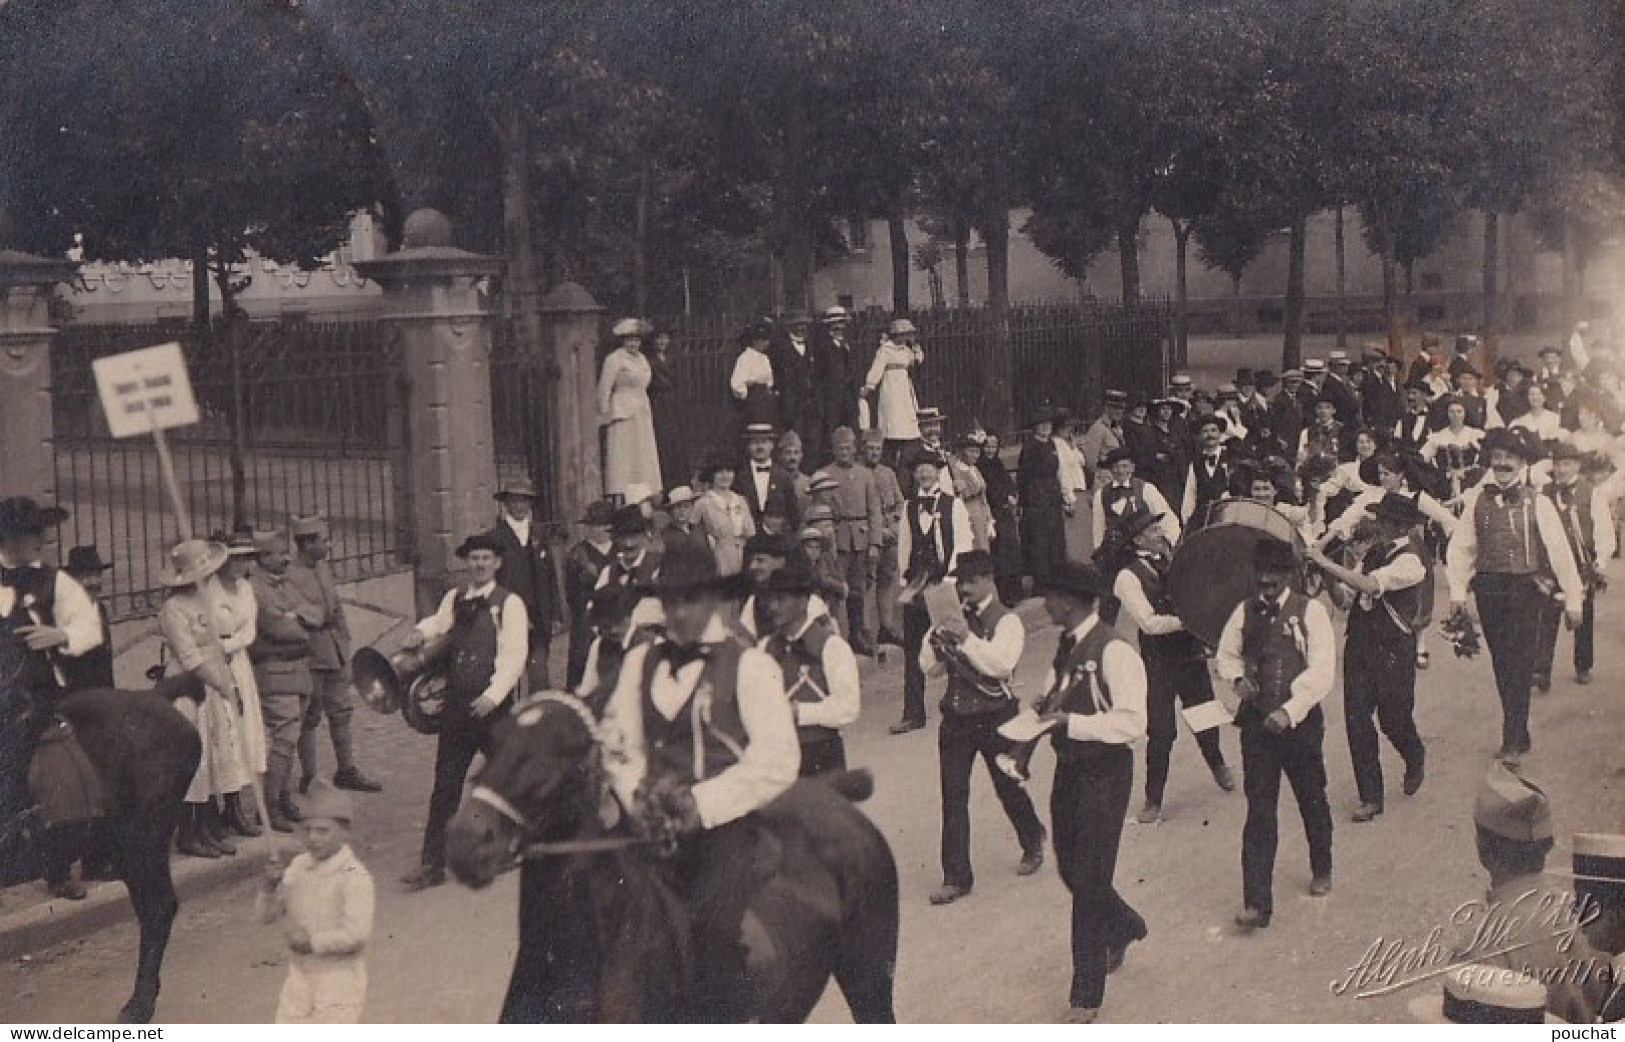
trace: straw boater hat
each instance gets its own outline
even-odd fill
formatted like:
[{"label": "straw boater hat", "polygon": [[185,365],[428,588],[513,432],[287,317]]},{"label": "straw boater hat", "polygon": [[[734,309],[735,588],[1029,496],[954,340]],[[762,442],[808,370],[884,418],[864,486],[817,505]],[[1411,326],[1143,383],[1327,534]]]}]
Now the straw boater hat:
[{"label": "straw boater hat", "polygon": [[0,539],[41,534],[47,529],[61,524],[68,519],[69,513],[60,507],[43,507],[30,497],[19,496],[0,500]]},{"label": "straw boater hat", "polygon": [[776,429],[774,424],[766,422],[756,422],[745,425],[741,436],[747,440],[760,437],[772,439],[776,438]]},{"label": "straw boater hat", "polygon": [[668,508],[695,502],[699,498],[689,485],[680,485],[671,489],[666,496],[666,501]]},{"label": "straw boater hat", "polygon": [[891,322],[888,327],[888,335],[893,336],[898,336],[918,333],[913,322],[905,318],[903,319],[896,319]]},{"label": "straw boater hat", "polygon": [[646,325],[642,320],[628,317],[617,321],[611,329],[611,337],[617,340],[632,337],[642,337],[646,332]]},{"label": "straw boater hat", "polygon": [[1327,367],[1324,360],[1315,358],[1305,359],[1302,365],[1302,370],[1305,375],[1325,372]]},{"label": "straw boater hat", "polygon": [[303,537],[327,536],[329,531],[327,523],[320,515],[293,516],[290,521],[290,532],[293,538],[297,539]]},{"label": "straw boater hat", "polygon": [[1561,1022],[1546,1012],[1547,988],[1539,979],[1522,971],[1486,964],[1469,964],[1452,969],[1445,977],[1440,996],[1429,992],[1412,1000],[1406,1005],[1412,1016],[1425,1023],[1479,1024],[1538,1024]]},{"label": "straw boater hat", "polygon": [[829,306],[823,313],[822,320],[825,324],[833,324],[851,321],[851,314],[846,308],[840,305]]},{"label": "straw boater hat", "polygon": [[[224,541],[229,556],[244,557],[252,557],[258,554],[259,550],[254,532],[250,530],[235,530]],[[217,536],[216,541],[220,541]]]},{"label": "straw boater hat", "polygon": [[169,563],[160,575],[161,581],[166,587],[176,588],[194,585],[217,573],[224,564],[228,555],[227,547],[220,543],[199,539],[189,539],[177,544],[171,551]]},{"label": "straw boater hat", "polygon": [[527,498],[533,500],[537,498],[537,492],[529,477],[518,477],[505,480],[492,498],[499,500],[510,498]]}]

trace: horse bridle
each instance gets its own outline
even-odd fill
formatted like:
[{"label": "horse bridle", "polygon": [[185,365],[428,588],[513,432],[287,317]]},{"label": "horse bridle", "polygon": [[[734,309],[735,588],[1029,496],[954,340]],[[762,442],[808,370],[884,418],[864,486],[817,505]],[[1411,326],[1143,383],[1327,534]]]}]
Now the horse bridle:
[{"label": "horse bridle", "polygon": [[[552,841],[525,842],[539,831],[526,815],[510,801],[487,786],[477,784],[469,791],[469,798],[484,804],[517,827],[518,834],[508,846],[515,860],[534,860],[578,854],[612,852],[648,843],[646,838],[628,836]],[[529,697],[519,709],[519,713],[543,703],[559,704],[575,713],[582,723],[595,746],[601,746],[601,731],[597,720],[589,707],[579,698],[566,692],[546,691]]]}]

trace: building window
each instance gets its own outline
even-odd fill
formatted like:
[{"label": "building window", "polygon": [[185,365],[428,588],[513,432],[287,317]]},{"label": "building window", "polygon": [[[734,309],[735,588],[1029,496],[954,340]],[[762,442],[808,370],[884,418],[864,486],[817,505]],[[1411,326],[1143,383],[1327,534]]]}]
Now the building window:
[{"label": "building window", "polygon": [[854,220],[847,221],[847,241],[849,249],[855,253],[863,253],[868,251],[871,245],[868,220]]}]

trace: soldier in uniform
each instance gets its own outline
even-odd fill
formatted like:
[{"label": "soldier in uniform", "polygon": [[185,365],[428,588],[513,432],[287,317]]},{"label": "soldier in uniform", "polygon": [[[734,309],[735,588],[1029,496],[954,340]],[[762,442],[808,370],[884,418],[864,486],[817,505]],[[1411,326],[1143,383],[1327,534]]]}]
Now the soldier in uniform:
[{"label": "soldier in uniform", "polygon": [[834,517],[834,546],[837,562],[848,591],[844,607],[846,627],[854,651],[860,655],[873,655],[875,646],[868,637],[871,628],[865,621],[865,603],[885,541],[885,528],[880,491],[873,471],[857,462],[856,435],[849,427],[838,427],[831,434],[833,462],[822,471],[835,485],[827,494]]},{"label": "soldier in uniform", "polygon": [[1344,658],[1344,700],[1346,731],[1360,802],[1352,817],[1355,823],[1369,822],[1384,811],[1384,786],[1377,733],[1372,714],[1406,765],[1402,789],[1408,797],[1418,791],[1424,779],[1425,750],[1413,717],[1417,666],[1416,636],[1411,624],[1418,614],[1417,602],[1423,583],[1432,579],[1414,531],[1428,519],[1409,496],[1392,491],[1374,504],[1361,509],[1369,514],[1374,536],[1357,569],[1343,567],[1312,545],[1307,557],[1333,578],[1348,585],[1358,596],[1349,609]]},{"label": "soldier in uniform", "polygon": [[885,441],[883,433],[873,428],[863,434],[863,464],[873,476],[881,512],[880,552],[876,563],[872,585],[874,610],[868,614],[869,624],[864,636],[870,645],[877,648],[882,644],[901,646],[902,641],[898,629],[898,562],[895,548],[898,540],[904,505],[904,498],[894,469],[882,463]]},{"label": "soldier in uniform", "polygon": [[[27,788],[27,776],[35,745],[52,718],[57,700],[67,691],[67,665],[99,646],[102,640],[101,617],[94,601],[70,574],[42,562],[46,531],[66,521],[69,513],[58,507],[43,507],[28,497],[11,497],[0,501],[0,640],[14,645],[17,681],[6,685],[0,705],[0,879],[14,856],[12,826],[31,804]],[[77,900],[86,896],[82,886],[71,878],[71,862],[44,851],[47,883],[53,896]]]},{"label": "soldier in uniform", "polygon": [[1244,907],[1235,922],[1246,930],[1268,927],[1273,913],[1273,871],[1278,840],[1278,800],[1281,776],[1285,774],[1296,798],[1309,846],[1312,897],[1330,893],[1332,864],[1332,820],[1327,796],[1323,746],[1324,716],[1320,706],[1335,680],[1336,653],[1333,627],[1324,606],[1290,587],[1298,566],[1290,544],[1264,539],[1254,555],[1255,594],[1236,608],[1223,628],[1217,653],[1218,674],[1233,686],[1240,703],[1234,719],[1240,730],[1247,812],[1242,844]]},{"label": "soldier in uniform", "polygon": [[559,580],[545,533],[533,515],[536,491],[528,478],[505,481],[496,497],[501,512],[497,523],[487,534],[503,547],[496,581],[524,601],[530,626],[527,678],[532,686],[539,690],[549,686],[549,661],[553,631],[557,616],[557,606],[562,598]]},{"label": "soldier in uniform", "polygon": [[[1573,662],[1576,684],[1590,684],[1594,662],[1595,595],[1606,583],[1607,564],[1614,556],[1618,538],[1611,504],[1618,494],[1618,481],[1611,479],[1600,484],[1582,474],[1583,456],[1577,447],[1564,440],[1552,444],[1553,480],[1541,491],[1556,506],[1584,588],[1580,621],[1574,632]],[[1547,691],[1550,685],[1561,611],[1555,600],[1548,600],[1543,614],[1533,682],[1536,690]]]},{"label": "soldier in uniform", "polygon": [[1017,874],[1032,875],[1041,868],[1046,834],[1028,795],[1019,783],[996,764],[996,758],[1012,746],[996,729],[1016,715],[1020,707],[1009,684],[1025,647],[1025,630],[1020,618],[1004,607],[997,595],[993,559],[987,551],[971,551],[961,555],[957,569],[957,592],[964,610],[965,632],[932,627],[922,648],[920,666],[927,675],[947,670],[948,681],[940,708],[939,749],[942,812],[941,845],[943,885],[929,897],[932,905],[945,905],[969,894],[974,882],[970,852],[969,798],[972,770],[978,754],[983,760],[997,796],[1016,833],[1022,854]]},{"label": "soldier in uniform", "polygon": [[327,560],[330,552],[328,523],[318,516],[294,517],[291,526],[296,553],[289,567],[289,581],[311,621],[311,665],[313,689],[306,711],[298,746],[301,765],[300,792],[306,791],[317,773],[317,733],[325,715],[338,767],[333,780],[336,787],[363,792],[380,792],[383,786],[366,776],[357,766],[353,746],[352,719],[356,700],[346,672],[351,652],[351,639],[335,577]]},{"label": "soldier in uniform", "polygon": [[[1174,611],[1165,583],[1172,556],[1171,547],[1158,525],[1159,517],[1145,509],[1122,520],[1120,532],[1133,548],[1132,559],[1117,573],[1112,591],[1139,635],[1139,650],[1146,672],[1149,740],[1146,749],[1145,802],[1136,819],[1146,825],[1160,820],[1172,749],[1178,734],[1174,702],[1190,707],[1211,702],[1215,698],[1201,642],[1188,632]],[[1234,791],[1235,782],[1221,750],[1218,729],[1210,729],[1196,734],[1197,744],[1215,782],[1225,791]]]},{"label": "soldier in uniform", "polygon": [[257,606],[256,637],[249,651],[255,670],[268,746],[264,791],[270,828],[279,832],[291,832],[302,815],[291,795],[294,758],[312,688],[310,664],[312,631],[307,624],[321,619],[300,601],[288,578],[290,558],[287,534],[279,531],[256,534],[257,567],[250,578]]},{"label": "soldier in uniform", "polygon": [[1103,413],[1089,428],[1084,435],[1080,446],[1089,487],[1093,488],[1099,479],[1099,473],[1104,457],[1113,450],[1124,446],[1123,419],[1128,403],[1128,396],[1124,391],[1109,388],[1105,393]]},{"label": "soldier in uniform", "polygon": [[615,508],[609,500],[599,500],[590,504],[582,521],[584,535],[567,553],[565,577],[565,595],[570,617],[570,633],[566,677],[566,686],[575,691],[581,684],[592,638],[588,615],[588,604],[599,578],[611,562],[613,546],[608,528]]},{"label": "soldier in uniform", "polygon": [[462,798],[463,785],[475,754],[489,752],[492,726],[507,713],[524,675],[529,645],[529,623],[524,602],[496,581],[503,546],[487,534],[467,537],[455,552],[467,565],[466,584],[447,593],[433,615],[419,622],[402,643],[405,650],[421,648],[427,641],[449,635],[447,686],[437,745],[434,776],[420,866],[402,880],[409,892],[440,885],[445,881],[445,831]]},{"label": "soldier in uniform", "polygon": [[857,721],[861,706],[858,665],[851,646],[842,638],[827,611],[812,612],[810,604],[817,582],[814,573],[800,561],[772,572],[759,596],[765,598],[766,610],[774,629],[757,646],[778,662],[794,715],[800,751],[800,776],[807,777],[846,770],[845,750],[839,729]]},{"label": "soldier in uniform", "polygon": [[939,466],[933,458],[921,455],[913,465],[913,487],[917,490],[908,502],[898,544],[898,568],[901,582],[908,587],[903,597],[904,700],[901,720],[890,727],[891,734],[902,734],[925,727],[924,675],[919,658],[930,626],[929,614],[921,601],[925,586],[945,581],[953,572],[960,555],[971,550],[972,540],[968,516],[956,498],[938,487]]},{"label": "soldier in uniform", "polygon": [[1538,579],[1548,566],[1564,596],[1569,628],[1577,628],[1583,617],[1584,588],[1555,503],[1526,483],[1522,471],[1541,454],[1537,443],[1525,431],[1501,428],[1485,436],[1484,445],[1490,468],[1490,479],[1464,493],[1461,518],[1447,547],[1446,566],[1452,614],[1465,612],[1468,588],[1473,590],[1503,709],[1502,741],[1496,757],[1514,762],[1531,748],[1528,719],[1545,593]]},{"label": "soldier in uniform", "polygon": [[1106,976],[1122,964],[1129,944],[1147,937],[1146,921],[1116,892],[1113,882],[1122,829],[1133,786],[1132,743],[1144,735],[1146,726],[1146,677],[1140,657],[1097,614],[1098,599],[1107,592],[1105,580],[1092,565],[1067,562],[1039,582],[1047,611],[1062,631],[1047,689],[1039,705],[1043,722],[1049,726],[1057,763],[1051,798],[1051,818],[1058,871],[1072,898],[1071,923],[1072,970],[1069,1020],[1080,1023],[1093,1023],[1103,1002]]}]

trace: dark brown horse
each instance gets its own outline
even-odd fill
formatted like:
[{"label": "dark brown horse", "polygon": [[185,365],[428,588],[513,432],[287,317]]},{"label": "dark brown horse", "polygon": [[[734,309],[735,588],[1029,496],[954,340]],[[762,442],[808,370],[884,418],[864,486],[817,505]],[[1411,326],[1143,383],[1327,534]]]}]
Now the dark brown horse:
[{"label": "dark brown horse", "polygon": [[[54,850],[65,857],[104,857],[127,887],[140,926],[139,961],[133,994],[120,1011],[120,1021],[142,1023],[152,1020],[160,987],[160,969],[179,904],[170,871],[169,845],[181,814],[186,790],[200,760],[201,744],[196,730],[171,704],[176,697],[201,697],[201,687],[195,679],[185,676],[163,681],[152,691],[83,690],[59,700],[58,713],[68,721],[105,787],[111,812],[102,820],[49,837]],[[0,660],[20,652],[15,642],[0,640]],[[17,676],[13,669],[0,671],[0,676]]]},{"label": "dark brown horse", "polygon": [[600,826],[607,793],[598,775],[599,750],[590,711],[569,696],[550,694],[534,699],[497,728],[492,755],[450,828],[448,850],[454,874],[469,887],[483,887],[528,850],[521,869],[520,948],[501,1018],[505,1021],[691,1022],[717,1019],[719,1010],[743,1010],[760,1023],[791,1023],[805,1021],[833,975],[857,1023],[895,1023],[892,1000],[898,933],[898,883],[895,862],[883,836],[834,784],[804,780],[758,814],[772,869],[759,872],[744,924],[750,983],[747,996],[707,996],[693,987],[688,922],[682,902],[665,881],[652,850],[624,832]]}]

